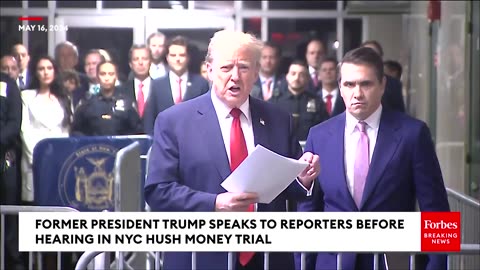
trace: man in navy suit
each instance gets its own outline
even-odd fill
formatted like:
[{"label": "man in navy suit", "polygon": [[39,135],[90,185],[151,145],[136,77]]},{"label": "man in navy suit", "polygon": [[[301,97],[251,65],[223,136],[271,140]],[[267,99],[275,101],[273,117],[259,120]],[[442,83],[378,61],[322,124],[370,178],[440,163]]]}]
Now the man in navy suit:
[{"label": "man in navy suit", "polygon": [[[286,199],[288,195],[304,198],[310,193],[313,181],[319,173],[319,157],[308,153],[303,154],[298,141],[293,134],[290,116],[274,105],[255,98],[250,98],[250,92],[258,76],[258,62],[262,43],[253,36],[245,33],[223,30],[216,33],[209,44],[207,58],[207,67],[213,90],[202,96],[174,106],[160,113],[155,123],[155,130],[148,174],[145,186],[145,198],[152,211],[251,211],[249,207],[258,201],[257,193],[231,193],[222,188],[221,184],[243,159],[259,144],[281,155],[308,161],[309,165],[286,190],[269,204],[257,204],[256,211],[285,211]],[[228,257],[226,252],[202,252],[196,254],[197,269],[227,269]],[[191,253],[176,253],[165,253],[164,269],[191,269]],[[263,269],[263,253],[256,253],[244,261],[242,254],[234,253],[234,270]],[[293,255],[289,253],[270,253],[270,269],[293,269]],[[238,155],[241,151],[244,155],[242,159]]]},{"label": "man in navy suit", "polygon": [[319,97],[320,97],[324,104],[329,118],[337,115],[345,111],[345,105],[343,99],[340,95],[340,92],[338,88],[337,71],[337,62],[335,58],[327,57],[320,62],[318,72],[321,80],[320,89],[317,93]]},{"label": "man in navy suit", "polygon": [[[352,212],[362,211],[369,212],[402,212],[415,211],[415,205],[417,200],[421,211],[432,211],[445,212],[449,211],[449,205],[441,171],[429,130],[426,124],[403,113],[388,109],[381,104],[386,82],[383,72],[382,58],[371,48],[358,48],[347,53],[340,64],[340,91],[346,105],[347,111],[312,128],[306,143],[305,150],[319,155],[322,169],[315,187],[313,199],[299,204],[299,211]],[[350,270],[373,269],[373,254],[364,254],[344,253],[342,257],[342,269]],[[318,253],[307,258],[308,269],[325,270],[336,269],[336,253]],[[417,269],[439,270],[446,269],[447,257],[441,254],[430,255],[417,258]],[[380,264],[380,269],[386,269],[387,261],[383,255]]]},{"label": "man in navy suit", "polygon": [[171,39],[167,48],[167,60],[170,70],[167,75],[156,79],[151,82],[151,89],[148,103],[146,105],[144,115],[144,125],[146,133],[152,135],[154,130],[154,125],[157,114],[174,105],[199,96],[209,91],[209,82],[198,74],[190,74],[188,71],[189,56],[188,51],[188,42],[183,36],[178,36]]},{"label": "man in navy suit", "polygon": [[12,46],[12,54],[16,59],[19,64],[19,68],[20,68],[18,76],[16,79],[17,85],[21,91],[28,88],[31,82],[34,75],[35,74],[31,74],[29,68],[30,56],[27,49],[24,45],[19,43]]}]

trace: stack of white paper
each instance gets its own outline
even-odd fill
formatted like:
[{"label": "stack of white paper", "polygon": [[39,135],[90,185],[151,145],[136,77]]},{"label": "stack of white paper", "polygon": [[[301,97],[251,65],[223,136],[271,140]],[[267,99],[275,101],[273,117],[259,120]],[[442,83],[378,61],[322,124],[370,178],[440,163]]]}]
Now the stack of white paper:
[{"label": "stack of white paper", "polygon": [[273,152],[258,144],[254,150],[221,185],[229,192],[254,192],[258,194],[259,198],[259,203],[269,203],[279,195],[284,190],[288,187],[301,171],[302,172],[309,164],[306,162],[284,157]]}]

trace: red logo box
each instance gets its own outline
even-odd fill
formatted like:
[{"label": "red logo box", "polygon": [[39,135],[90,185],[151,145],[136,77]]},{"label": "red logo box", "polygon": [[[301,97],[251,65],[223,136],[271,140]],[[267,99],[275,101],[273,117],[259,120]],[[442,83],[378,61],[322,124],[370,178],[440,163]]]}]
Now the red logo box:
[{"label": "red logo box", "polygon": [[461,217],[460,212],[421,212],[421,252],[456,252],[460,251],[461,239]]}]

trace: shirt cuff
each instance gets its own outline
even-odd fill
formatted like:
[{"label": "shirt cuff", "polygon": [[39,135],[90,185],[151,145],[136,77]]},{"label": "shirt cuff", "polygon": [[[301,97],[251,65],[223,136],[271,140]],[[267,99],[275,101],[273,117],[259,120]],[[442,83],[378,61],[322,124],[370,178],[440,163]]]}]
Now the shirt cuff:
[{"label": "shirt cuff", "polygon": [[307,189],[301,182],[297,176],[296,180],[299,185],[306,191],[306,196],[312,196],[313,192],[314,185],[315,181],[313,181],[311,186],[310,189]]}]

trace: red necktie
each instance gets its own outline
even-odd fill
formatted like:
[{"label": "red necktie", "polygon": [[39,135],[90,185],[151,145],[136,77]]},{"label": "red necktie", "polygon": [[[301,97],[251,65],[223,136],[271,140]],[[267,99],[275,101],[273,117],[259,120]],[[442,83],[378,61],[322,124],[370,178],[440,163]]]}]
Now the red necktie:
[{"label": "red necktie", "polygon": [[332,95],[330,94],[329,93],[326,97],[326,109],[329,115],[331,115],[332,111]]},{"label": "red necktie", "polygon": [[145,104],[145,102],[143,90],[143,84],[144,83],[140,82],[138,90],[137,98],[138,112],[140,117],[143,117],[144,110]]},{"label": "red necktie", "polygon": [[[233,117],[230,136],[230,160],[231,158],[230,167],[232,172],[237,168],[248,155],[248,152],[243,132],[241,126],[240,116],[243,112],[239,109],[234,107],[230,113]],[[244,266],[251,260],[254,255],[254,252],[239,252],[239,262]],[[254,211],[254,206],[255,205],[251,204],[248,209],[249,213]]]},{"label": "red necktie", "polygon": [[182,102],[182,85],[181,87],[182,80],[180,77],[178,80],[178,94],[175,100],[175,104]]}]

